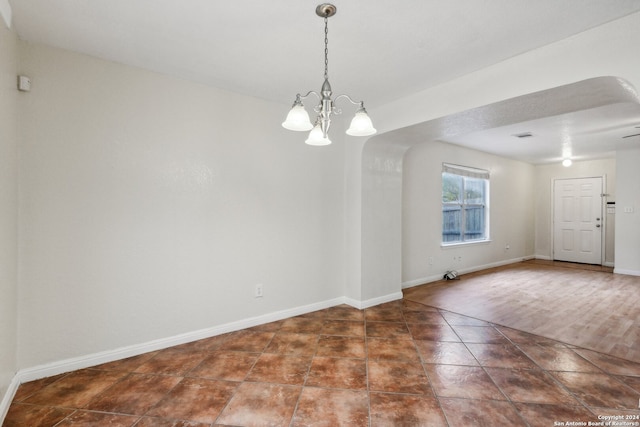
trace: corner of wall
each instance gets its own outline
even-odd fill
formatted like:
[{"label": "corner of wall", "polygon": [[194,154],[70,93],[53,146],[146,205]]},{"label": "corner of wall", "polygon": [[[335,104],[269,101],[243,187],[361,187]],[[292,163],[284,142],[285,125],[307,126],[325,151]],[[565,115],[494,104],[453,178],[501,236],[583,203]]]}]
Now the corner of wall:
[{"label": "corner of wall", "polygon": [[12,10],[10,5],[7,0],[0,0],[0,15],[2,15],[2,17],[7,28],[11,28],[12,18]]},{"label": "corner of wall", "polygon": [[0,0],[0,11],[7,27],[0,25],[0,343],[0,415],[0,421],[4,418],[18,385],[16,376],[17,366],[17,315],[18,267],[18,135],[16,120],[17,116],[17,91],[15,85],[15,78],[17,70],[17,36],[8,28],[10,23],[10,9],[6,0]]}]

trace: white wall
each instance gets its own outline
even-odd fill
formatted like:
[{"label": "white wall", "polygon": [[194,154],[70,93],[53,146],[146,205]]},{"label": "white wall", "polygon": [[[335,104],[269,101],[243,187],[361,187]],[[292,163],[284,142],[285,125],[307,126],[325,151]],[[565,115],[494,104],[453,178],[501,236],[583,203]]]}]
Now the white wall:
[{"label": "white wall", "polygon": [[[345,212],[345,224],[359,224],[361,216],[362,194],[359,190],[362,173],[361,155],[362,149],[366,141],[362,138],[357,138],[345,145],[345,161],[344,176],[345,198],[344,202]],[[361,273],[362,269],[361,257],[362,233],[361,227],[357,226],[345,227],[344,241],[345,245],[345,296],[354,301],[362,301]]]},{"label": "white wall", "polygon": [[[616,157],[617,171],[616,206],[616,224],[615,243],[616,259],[614,272],[640,276],[640,155],[640,149],[631,149],[618,152]],[[627,207],[632,212],[624,212]]]},{"label": "white wall", "polygon": [[[552,229],[553,220],[552,215],[552,183],[554,179],[597,177],[605,177],[606,187],[604,193],[610,195],[604,200],[605,206],[607,201],[616,201],[616,162],[614,158],[588,161],[575,161],[571,167],[564,167],[560,164],[546,165],[538,165],[535,170],[535,225],[536,230],[535,251],[536,257],[553,260]],[[613,227],[606,227],[605,250],[603,254],[604,262],[608,265],[614,265],[614,238]]]},{"label": "white wall", "polygon": [[[381,133],[368,141],[362,151],[362,167],[361,180],[348,175],[347,185],[356,186],[348,192],[362,192],[362,203],[357,221],[346,225],[362,229],[360,253],[348,255],[354,258],[358,256],[362,259],[360,286],[363,294],[385,295],[400,287],[401,273],[395,269],[402,263],[397,245],[386,245],[393,233],[401,234],[401,216],[398,208],[389,205],[376,195],[379,189],[388,187],[398,182],[398,177],[370,173],[366,167],[388,151],[385,145],[402,144],[405,137],[416,140],[412,127],[431,123],[440,118],[507,99],[600,76],[614,76],[626,79],[636,88],[640,88],[640,56],[628,54],[635,51],[640,41],[640,13],[636,13],[553,44],[526,53],[443,84],[381,106],[367,108]],[[636,234],[635,225],[616,221],[616,235],[623,233]],[[616,259],[622,249],[616,241]],[[352,243],[348,248],[360,248],[357,244]],[[423,140],[430,141],[436,132]],[[399,158],[388,160],[397,163]],[[376,289],[372,293],[366,289]],[[403,192],[399,186],[397,192]]]},{"label": "white wall", "polygon": [[[20,171],[21,178],[19,365],[24,368],[158,339],[344,296],[344,225],[343,144],[338,135],[334,145],[320,149],[303,144],[303,134],[285,131],[280,125],[289,106],[279,105],[97,59],[39,45],[21,44],[21,69],[33,79],[33,90],[20,101],[22,145]],[[264,283],[264,299],[254,299],[254,285]]]},{"label": "white wall", "polygon": [[[526,163],[515,161],[449,144],[435,141],[414,146],[405,154],[404,165],[402,204],[403,209],[402,224],[402,280],[405,286],[419,284],[442,278],[446,270],[468,271],[533,256],[534,238],[534,200],[532,196],[534,167]],[[490,242],[445,247],[441,247],[442,215],[440,200],[442,196],[441,175],[443,162],[463,165],[490,171],[490,191],[489,208]]]},{"label": "white wall", "polygon": [[[18,137],[16,122],[16,102],[18,94],[16,89],[17,61],[17,40],[15,34],[5,27],[4,23],[0,22],[0,402],[5,394],[10,383],[16,372],[17,330],[17,287],[18,283],[17,268],[18,177],[17,157]],[[0,407],[0,420],[3,412]]]}]

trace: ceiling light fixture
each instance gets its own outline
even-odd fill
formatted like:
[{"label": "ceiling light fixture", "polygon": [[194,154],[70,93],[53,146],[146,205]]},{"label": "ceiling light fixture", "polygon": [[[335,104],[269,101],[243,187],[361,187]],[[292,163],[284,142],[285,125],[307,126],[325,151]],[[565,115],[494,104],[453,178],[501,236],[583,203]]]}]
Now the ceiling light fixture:
[{"label": "ceiling light fixture", "polygon": [[[326,2],[317,6],[316,13],[319,17],[324,18],[325,34],[324,42],[325,46],[324,57],[324,80],[320,94],[314,91],[309,91],[305,96],[298,93],[291,109],[282,125],[285,129],[296,131],[310,131],[309,136],[305,142],[310,145],[326,145],[331,144],[328,133],[331,122],[331,116],[341,114],[341,109],[334,107],[338,99],[345,98],[353,104],[359,106],[346,133],[352,136],[368,136],[377,133],[363,105],[363,101],[357,102],[347,95],[342,94],[332,99],[332,90],[328,78],[328,18],[334,15],[337,10],[335,6]],[[313,125],[310,120],[309,115],[303,105],[302,101],[313,93],[320,101],[314,110],[318,115]]]},{"label": "ceiling light fixture", "polygon": [[565,167],[570,167],[572,164],[572,160],[568,158],[566,158],[562,161],[562,165]]}]

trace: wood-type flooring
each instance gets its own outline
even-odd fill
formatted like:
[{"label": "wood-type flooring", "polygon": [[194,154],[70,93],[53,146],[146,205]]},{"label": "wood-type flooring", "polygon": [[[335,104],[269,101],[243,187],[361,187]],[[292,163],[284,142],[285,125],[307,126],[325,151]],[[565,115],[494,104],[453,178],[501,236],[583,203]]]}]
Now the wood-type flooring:
[{"label": "wood-type flooring", "polygon": [[611,269],[577,264],[532,260],[459,276],[461,280],[441,281],[404,290],[405,299],[549,338],[640,363],[640,277],[612,273]]}]

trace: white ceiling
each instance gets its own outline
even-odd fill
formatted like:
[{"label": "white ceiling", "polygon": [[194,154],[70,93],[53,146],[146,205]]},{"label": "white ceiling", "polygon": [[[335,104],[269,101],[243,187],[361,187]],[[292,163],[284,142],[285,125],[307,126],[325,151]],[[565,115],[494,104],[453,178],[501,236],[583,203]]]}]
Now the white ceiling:
[{"label": "white ceiling", "polygon": [[[320,89],[324,67],[323,21],[314,14],[319,0],[226,1],[206,0],[9,0],[13,13],[13,24],[21,39],[50,45],[171,75],[289,105],[296,93]],[[640,10],[640,0],[403,0],[334,0],[339,12],[329,20],[329,75],[335,93],[346,93],[370,106],[383,104],[622,17]],[[470,139],[463,137],[449,141],[466,145],[481,144],[503,154],[534,163],[550,162],[549,154],[526,150],[514,151],[504,137],[522,131],[532,131],[539,139],[568,128],[557,122],[540,121],[526,126],[484,131]],[[600,117],[589,117],[608,129],[634,119],[629,117],[615,118],[610,122]],[[586,139],[590,130],[575,123],[572,129]],[[592,148],[592,154],[604,150]]]},{"label": "white ceiling", "polygon": [[[443,141],[535,164],[544,164],[560,162],[566,157],[576,161],[589,160],[615,157],[616,151],[632,148],[640,148],[640,105],[628,103],[619,105],[583,110],[542,119],[526,121],[515,124],[483,130],[441,139]],[[531,134],[527,137],[517,137],[523,134]]]}]

